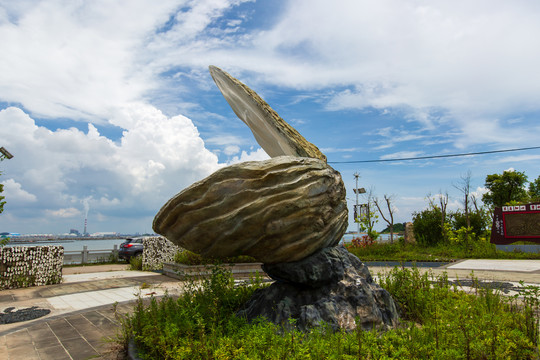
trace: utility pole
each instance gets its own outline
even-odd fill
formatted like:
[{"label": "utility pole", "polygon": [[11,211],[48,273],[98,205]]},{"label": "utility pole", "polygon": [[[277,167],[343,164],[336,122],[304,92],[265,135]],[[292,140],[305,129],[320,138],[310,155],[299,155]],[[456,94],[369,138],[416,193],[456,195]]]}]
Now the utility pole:
[{"label": "utility pole", "polygon": [[358,237],[360,237],[360,224],[358,218],[357,220],[357,216],[359,216],[358,211],[359,210],[358,195],[359,195],[357,190],[358,188],[358,180],[359,176],[358,172],[355,172],[354,175],[356,181],[356,185],[354,189],[354,191],[356,195],[356,203],[354,211],[355,217],[355,221],[357,224],[357,229]]},{"label": "utility pole", "polygon": [[355,188],[353,189],[356,195],[356,203],[354,211],[355,217],[355,222],[357,222],[357,226],[358,237],[360,237],[360,220],[356,220],[361,216],[360,211],[360,209],[358,201],[358,195],[361,194],[366,193],[366,192],[365,188],[358,188],[358,180],[359,176],[358,172],[355,172],[354,175],[356,182]]},{"label": "utility pole", "polygon": [[355,210],[354,212],[356,216],[355,215],[355,220],[357,223],[358,228],[357,233],[358,231],[358,238],[360,235],[360,221],[356,218],[360,218],[361,214],[360,213],[360,208],[358,202],[358,195],[366,193],[366,192],[365,188],[358,188],[358,180],[359,176],[358,172],[355,172],[354,176],[356,181],[356,185],[354,189],[355,195],[356,193],[356,201]]}]

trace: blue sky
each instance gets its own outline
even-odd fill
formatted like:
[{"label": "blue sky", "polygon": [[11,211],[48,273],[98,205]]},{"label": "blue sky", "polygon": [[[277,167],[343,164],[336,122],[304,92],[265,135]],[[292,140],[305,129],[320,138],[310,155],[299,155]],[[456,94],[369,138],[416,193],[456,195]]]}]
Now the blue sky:
[{"label": "blue sky", "polygon": [[[257,91],[280,115],[327,155],[329,162],[381,159],[461,153],[539,146],[540,121],[540,48],[536,45],[540,34],[540,4],[535,1],[343,1],[302,0],[284,1],[201,0],[197,1],[62,1],[0,1],[0,144],[16,156],[0,164],[7,203],[0,217],[0,231],[27,233],[66,233],[72,228],[82,230],[87,216],[89,232],[148,232],[155,213],[169,198],[193,182],[232,162],[266,159],[248,128],[236,117],[209,76],[208,65],[218,66]],[[360,164],[333,164],[345,181],[350,205],[354,204],[354,172],[361,174],[359,184],[377,196],[392,195],[396,222],[410,221],[412,213],[427,207],[426,195],[449,191],[451,209],[460,208],[460,193],[454,186],[470,170],[472,190],[480,197],[486,175],[512,169],[526,172],[531,181],[540,175],[540,150],[446,159]],[[351,219],[349,229],[357,228]]]}]

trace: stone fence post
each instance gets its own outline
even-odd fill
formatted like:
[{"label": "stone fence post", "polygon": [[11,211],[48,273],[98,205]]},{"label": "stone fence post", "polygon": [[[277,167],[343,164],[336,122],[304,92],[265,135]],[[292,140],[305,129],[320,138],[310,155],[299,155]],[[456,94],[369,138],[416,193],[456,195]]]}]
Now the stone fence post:
[{"label": "stone fence post", "polygon": [[88,249],[87,245],[84,245],[83,247],[82,254],[82,258],[81,263],[84,264],[88,262]]}]

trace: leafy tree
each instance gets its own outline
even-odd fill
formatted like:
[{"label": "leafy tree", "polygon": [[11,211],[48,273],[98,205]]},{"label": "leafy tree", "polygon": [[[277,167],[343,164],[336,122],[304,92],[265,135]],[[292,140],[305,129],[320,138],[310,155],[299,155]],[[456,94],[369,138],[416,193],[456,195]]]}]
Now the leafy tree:
[{"label": "leafy tree", "polygon": [[520,202],[524,202],[528,200],[528,194],[524,186],[527,182],[527,177],[523,172],[515,171],[505,171],[501,174],[495,174],[487,175],[485,182],[485,186],[489,191],[482,196],[482,201],[487,205],[493,207],[500,207],[512,201]]},{"label": "leafy tree", "polygon": [[441,218],[442,214],[441,209],[437,206],[433,206],[428,209],[418,212],[413,213],[413,225],[415,237],[418,242],[419,243],[425,246],[432,246],[444,240],[443,232],[443,228],[441,225]]},{"label": "leafy tree", "polygon": [[537,179],[529,183],[528,193],[531,202],[540,202],[540,175]]},{"label": "leafy tree", "polygon": [[459,230],[463,228],[470,229],[472,233],[476,234],[477,238],[485,234],[486,230],[490,228],[491,224],[491,219],[489,215],[489,212],[482,208],[480,208],[477,210],[468,213],[468,222],[467,219],[467,215],[463,212],[458,211],[453,213],[451,223],[454,230]]},{"label": "leafy tree", "polygon": [[372,211],[373,207],[373,204],[368,202],[367,205],[367,213],[362,216],[360,216],[356,219],[360,226],[361,231],[366,231],[368,235],[372,240],[376,240],[378,238],[379,234],[373,229],[375,224],[378,222],[378,216],[376,212]]},{"label": "leafy tree", "polygon": [[[393,227],[395,233],[402,233],[405,231],[405,227],[406,223],[395,223]],[[380,233],[390,233],[390,227],[388,226]]]},{"label": "leafy tree", "polygon": [[361,231],[366,231],[368,235],[372,240],[376,240],[379,235],[374,229],[375,224],[378,222],[378,216],[375,210],[374,201],[373,189],[369,189],[367,193],[363,195],[367,197],[366,205],[367,205],[366,213],[361,216],[357,217],[356,221],[359,223]]}]

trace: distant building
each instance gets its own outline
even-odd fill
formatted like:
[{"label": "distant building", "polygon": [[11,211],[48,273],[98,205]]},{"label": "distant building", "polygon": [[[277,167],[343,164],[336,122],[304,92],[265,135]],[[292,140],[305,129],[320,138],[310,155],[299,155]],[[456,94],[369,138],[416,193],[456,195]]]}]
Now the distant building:
[{"label": "distant building", "polygon": [[89,236],[96,237],[113,237],[118,236],[118,233],[116,232],[95,232],[97,233],[93,233]]},{"label": "distant building", "polygon": [[70,229],[69,234],[72,235],[80,236],[81,235],[79,231],[76,229]]},{"label": "distant building", "polygon": [[1,234],[0,232],[0,236],[1,238],[12,237],[17,237],[21,235],[18,233],[2,232]]}]

